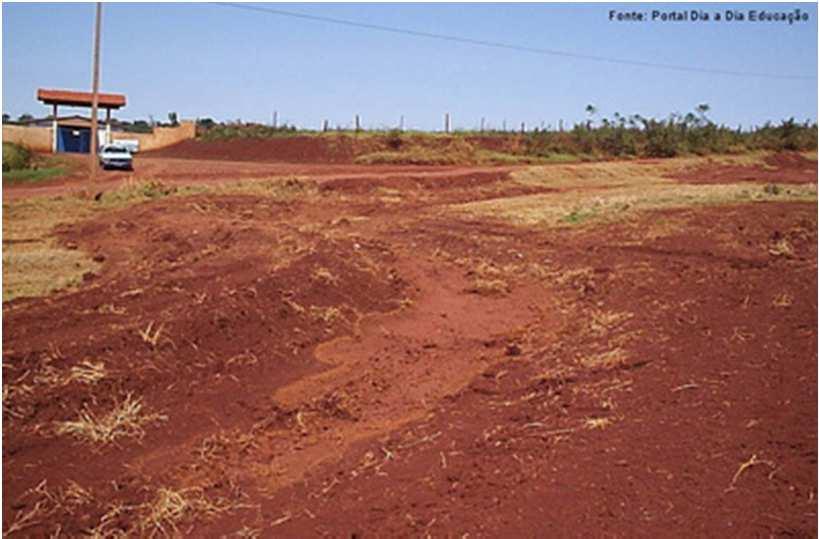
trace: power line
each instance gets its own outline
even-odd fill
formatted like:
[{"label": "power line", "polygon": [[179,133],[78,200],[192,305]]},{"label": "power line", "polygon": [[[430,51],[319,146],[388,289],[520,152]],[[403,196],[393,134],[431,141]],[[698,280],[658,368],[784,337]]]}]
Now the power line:
[{"label": "power line", "polygon": [[523,52],[592,61],[649,68],[732,76],[798,80],[812,80],[816,77],[804,75],[788,75],[754,72],[726,70],[624,59],[512,44],[463,37],[401,28],[308,14],[248,4],[241,4],[217,1],[216,5],[283,16],[379,31],[412,36]]}]

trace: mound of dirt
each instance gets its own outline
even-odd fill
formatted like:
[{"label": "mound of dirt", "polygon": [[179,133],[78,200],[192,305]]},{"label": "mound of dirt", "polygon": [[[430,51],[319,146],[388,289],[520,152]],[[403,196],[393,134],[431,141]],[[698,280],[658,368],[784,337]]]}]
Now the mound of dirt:
[{"label": "mound of dirt", "polygon": [[342,136],[336,137],[294,136],[257,139],[237,139],[213,141],[197,140],[188,140],[167,148],[144,153],[148,156],[193,159],[269,162],[351,164],[356,154],[356,148],[369,145],[365,140],[354,140],[350,137]]},{"label": "mound of dirt", "polygon": [[[360,136],[337,135],[327,136],[309,136],[305,135],[264,138],[240,138],[210,141],[200,139],[184,141],[176,145],[142,154],[151,157],[236,161],[329,164],[352,164],[359,157],[378,152],[406,152],[410,147],[428,151],[435,150],[447,155],[453,154],[455,160],[443,161],[442,165],[473,161],[462,156],[462,147],[468,148],[470,152],[478,149],[509,153],[518,152],[521,138],[516,135],[509,136],[443,137],[404,135],[397,141],[389,136],[364,135]],[[409,153],[407,161],[389,160],[390,163],[414,164]]]}]

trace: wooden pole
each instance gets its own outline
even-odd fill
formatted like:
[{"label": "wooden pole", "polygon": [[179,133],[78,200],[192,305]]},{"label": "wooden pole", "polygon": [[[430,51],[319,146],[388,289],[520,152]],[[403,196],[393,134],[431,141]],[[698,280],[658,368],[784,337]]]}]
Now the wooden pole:
[{"label": "wooden pole", "polygon": [[96,2],[93,54],[92,102],[91,121],[91,143],[90,164],[92,180],[96,180],[98,164],[97,165],[98,125],[99,85],[99,68],[101,16],[102,2]]}]

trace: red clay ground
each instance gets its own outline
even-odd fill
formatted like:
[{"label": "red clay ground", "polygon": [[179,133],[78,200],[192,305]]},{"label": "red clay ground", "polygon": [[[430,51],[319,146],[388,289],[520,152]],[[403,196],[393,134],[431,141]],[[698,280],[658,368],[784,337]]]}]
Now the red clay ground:
[{"label": "red clay ground", "polygon": [[763,165],[707,165],[682,172],[674,175],[674,178],[689,183],[715,183],[758,182],[785,183],[815,183],[817,179],[816,161],[809,160],[797,152],[783,152],[765,157]]},{"label": "red clay ground", "polygon": [[[385,137],[366,135],[339,135],[326,137],[312,136],[290,136],[221,140],[214,141],[188,140],[170,147],[145,153],[149,157],[158,157],[203,160],[218,160],[315,164],[352,164],[357,156],[375,151],[391,149]],[[508,151],[518,149],[522,140],[514,136],[509,137],[473,136],[462,139],[475,147],[496,151]],[[401,138],[405,143],[418,142],[429,143],[428,137],[415,137],[411,135],[405,135]],[[440,136],[437,140],[443,145],[450,139]]]},{"label": "red clay ground", "polygon": [[[165,532],[191,536],[440,536],[599,535],[816,536],[817,204],[773,203],[654,212],[602,228],[522,229],[499,223],[460,220],[442,207],[446,203],[519,194],[502,173],[474,173],[364,180],[339,178],[287,183],[286,196],[211,194],[162,199],[59,228],[58,236],[103,260],[103,268],[77,291],[4,304],[3,530],[29,536]],[[121,438],[109,446],[89,444],[55,432],[56,422],[72,420],[84,409],[101,416],[128,394],[141,398],[147,412],[166,418],[144,426],[144,438]],[[93,385],[58,377],[85,360],[104,363],[106,376]],[[154,345],[139,336],[149,326],[163,328]]]}]

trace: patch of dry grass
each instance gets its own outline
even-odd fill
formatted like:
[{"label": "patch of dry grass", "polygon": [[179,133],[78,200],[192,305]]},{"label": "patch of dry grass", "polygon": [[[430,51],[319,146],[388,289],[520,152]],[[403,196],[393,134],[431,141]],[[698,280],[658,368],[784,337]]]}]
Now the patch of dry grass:
[{"label": "patch of dry grass", "polygon": [[505,280],[499,279],[492,279],[476,278],[466,289],[468,292],[486,296],[503,295],[510,293],[510,286]]},{"label": "patch of dry grass", "polygon": [[47,363],[42,371],[35,375],[33,379],[35,383],[51,387],[66,386],[75,381],[81,383],[89,385],[94,385],[108,374],[104,363],[85,360],[67,369],[59,369]]},{"label": "patch of dry grass", "polygon": [[776,295],[772,301],[772,306],[779,308],[785,308],[790,307],[793,303],[793,296],[787,292],[783,292]]},{"label": "patch of dry grass", "polygon": [[[33,503],[29,509],[22,509],[13,516],[3,535],[7,536],[53,519],[56,514],[73,514],[79,509],[93,501],[93,495],[91,491],[84,488],[74,481],[68,481],[65,487],[48,488],[47,480],[44,479],[35,487],[23,493],[22,498],[30,498]],[[56,532],[53,537],[60,536]],[[60,529],[59,523],[56,530]]]},{"label": "patch of dry grass", "polygon": [[602,430],[606,428],[612,424],[612,421],[608,418],[587,418],[583,424],[583,428],[591,430]]},{"label": "patch of dry grass", "polygon": [[627,312],[621,312],[594,310],[591,314],[589,325],[591,332],[597,335],[601,335],[605,334],[621,325],[625,322],[634,317],[633,313]]},{"label": "patch of dry grass", "polygon": [[[53,233],[55,226],[80,221],[110,211],[171,196],[182,197],[200,194],[251,194],[285,201],[318,193],[315,183],[295,178],[283,178],[257,181],[231,182],[216,186],[178,187],[164,184],[159,179],[127,180],[117,188],[107,189],[97,199],[89,192],[53,197],[32,197],[3,204],[3,302],[22,297],[35,297],[47,295],[55,291],[74,287],[80,284],[85,273],[98,271],[100,265],[91,260],[90,256],[80,250],[67,248],[58,244]],[[215,209],[197,205],[196,211],[207,213]]]},{"label": "patch of dry grass", "polygon": [[620,348],[615,348],[604,352],[583,356],[578,359],[578,363],[585,368],[597,370],[612,370],[626,365],[628,361],[628,356],[624,350]]},{"label": "patch of dry grass", "polygon": [[[169,537],[182,536],[178,526],[184,522],[192,522],[199,519],[209,519],[244,506],[223,498],[213,499],[207,496],[202,488],[194,487],[179,489],[163,487],[157,489],[152,499],[144,503],[136,505],[125,505],[118,503],[111,504],[108,510],[100,519],[95,527],[90,530],[89,535],[95,539],[102,539],[137,536],[142,537],[154,537],[158,536]],[[123,522],[127,522],[127,529],[121,528]]]},{"label": "patch of dry grass", "polygon": [[668,173],[706,163],[702,158],[685,158],[651,163],[617,162],[535,167],[513,173],[514,180],[525,185],[559,188],[556,192],[492,199],[449,206],[452,211],[469,216],[498,218],[523,226],[554,226],[579,225],[589,222],[604,222],[624,219],[638,212],[701,205],[712,205],[768,201],[772,200],[815,201],[817,194],[816,185],[789,185],[776,194],[766,191],[764,185],[750,183],[728,184],[683,184],[665,177]]},{"label": "patch of dry grass", "polygon": [[339,278],[332,273],[329,269],[322,267],[317,267],[312,273],[312,278],[319,281],[324,282],[325,284],[334,286],[339,284]]},{"label": "patch of dry grass", "polygon": [[791,243],[785,238],[780,238],[771,244],[768,249],[768,253],[774,256],[782,256],[788,258],[794,256],[794,249]]},{"label": "patch of dry grass", "polygon": [[55,422],[55,433],[59,435],[69,435],[81,441],[94,444],[104,445],[112,443],[118,439],[130,437],[141,438],[145,435],[144,427],[149,424],[167,420],[167,416],[155,413],[145,413],[142,402],[140,398],[134,398],[132,394],[128,393],[123,400],[115,404],[110,411],[102,415],[96,415],[86,408],[80,413],[78,418],[72,421]]},{"label": "patch of dry grass", "polygon": [[313,319],[322,321],[327,324],[330,324],[339,319],[343,319],[344,317],[342,311],[336,307],[328,307],[310,306],[310,315]]},{"label": "patch of dry grass", "polygon": [[197,518],[209,518],[229,510],[224,502],[215,502],[207,498],[201,488],[192,488],[177,490],[166,488],[160,488],[154,500],[144,505],[144,513],[138,524],[139,531],[153,536],[158,533],[169,536],[171,531],[178,532],[177,525],[184,520],[191,520]]}]

